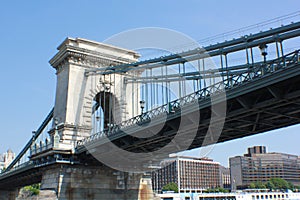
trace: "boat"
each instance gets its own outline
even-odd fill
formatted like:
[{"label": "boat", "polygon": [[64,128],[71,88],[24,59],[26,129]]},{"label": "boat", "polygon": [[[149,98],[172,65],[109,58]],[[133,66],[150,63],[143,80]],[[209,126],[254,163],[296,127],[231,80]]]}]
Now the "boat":
[{"label": "boat", "polygon": [[166,193],[156,195],[159,196],[161,200],[300,200],[300,193],[298,192],[286,191],[288,192],[276,191],[272,192],[268,191],[240,191],[242,192],[222,193]]}]

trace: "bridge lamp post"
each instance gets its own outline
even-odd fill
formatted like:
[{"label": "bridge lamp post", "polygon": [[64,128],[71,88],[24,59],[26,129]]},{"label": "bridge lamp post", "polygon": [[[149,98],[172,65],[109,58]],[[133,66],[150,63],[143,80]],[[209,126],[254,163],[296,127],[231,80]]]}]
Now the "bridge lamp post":
[{"label": "bridge lamp post", "polygon": [[266,63],[266,57],[268,53],[267,52],[267,47],[269,47],[265,44],[261,44],[260,46],[259,44],[259,48],[261,52],[261,56],[262,55],[264,59],[264,63]]},{"label": "bridge lamp post", "polygon": [[35,145],[36,134],[37,132],[36,131],[32,131],[32,139],[31,148],[31,152],[30,150],[31,155],[35,152],[36,154],[35,150],[34,146],[35,147],[34,143]]},{"label": "bridge lamp post", "polygon": [[36,136],[37,131],[36,133],[36,131],[32,131],[32,138],[33,142]]},{"label": "bridge lamp post", "polygon": [[60,137],[58,133],[58,127],[59,123],[58,125],[58,120],[56,117],[54,120],[55,126],[55,130],[53,138],[53,148],[58,148],[59,146]]},{"label": "bridge lamp post", "polygon": [[143,111],[145,107],[145,102],[146,101],[142,100],[138,103],[140,103],[141,113],[142,115],[143,113]]}]

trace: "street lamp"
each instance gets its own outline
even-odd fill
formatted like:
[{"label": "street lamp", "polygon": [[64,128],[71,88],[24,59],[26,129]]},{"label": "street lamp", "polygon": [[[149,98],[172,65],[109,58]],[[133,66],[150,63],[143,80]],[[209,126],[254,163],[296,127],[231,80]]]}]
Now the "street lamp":
[{"label": "street lamp", "polygon": [[269,47],[265,44],[261,44],[260,46],[259,44],[259,48],[261,52],[261,54],[264,58],[264,63],[266,63],[266,57],[268,53],[267,52],[267,47]]},{"label": "street lamp", "polygon": [[145,102],[146,101],[142,100],[138,103],[140,103],[141,113],[142,115],[143,113],[143,111],[145,107]]}]

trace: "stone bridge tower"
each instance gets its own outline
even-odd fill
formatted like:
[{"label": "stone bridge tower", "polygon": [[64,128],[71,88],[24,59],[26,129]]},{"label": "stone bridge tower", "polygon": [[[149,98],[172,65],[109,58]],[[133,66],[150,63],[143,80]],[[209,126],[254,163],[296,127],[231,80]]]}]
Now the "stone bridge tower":
[{"label": "stone bridge tower", "polygon": [[[96,101],[101,107],[106,104],[106,108],[110,104],[103,100],[109,95],[113,98],[114,104],[114,108],[108,112],[104,113],[104,129],[108,124],[108,115],[112,115],[113,123],[117,123],[138,114],[138,109],[132,110],[131,97],[139,95],[138,88],[126,87],[124,84],[124,76],[119,74],[109,75],[94,75],[96,74],[87,75],[88,70],[129,63],[136,62],[139,56],[136,52],[93,41],[80,38],[67,38],[58,48],[58,53],[50,60],[50,64],[56,69],[57,79],[56,97],[54,113],[54,118],[57,124],[53,124],[53,129],[49,132],[53,136],[55,127],[58,123],[57,127],[60,138],[58,149],[71,149],[75,142],[82,139],[90,134],[92,129],[92,121],[93,107]],[[136,95],[130,95],[133,91],[134,89]]]},{"label": "stone bridge tower", "polygon": [[[151,182],[149,178],[143,178],[143,174],[127,173],[110,168],[104,164],[92,162],[88,163],[87,161],[79,162],[74,154],[74,143],[90,135],[94,125],[92,116],[95,114],[95,108],[102,107],[103,111],[102,117],[105,129],[110,124],[116,124],[140,113],[137,108],[133,109],[140,97],[139,85],[136,83],[128,87],[125,79],[127,75],[132,76],[139,76],[141,72],[125,72],[108,75],[90,72],[96,69],[105,69],[105,67],[136,62],[139,56],[136,52],[80,38],[67,38],[58,48],[58,53],[50,60],[50,64],[56,69],[57,81],[56,96],[53,117],[53,124],[50,133],[53,144],[54,145],[47,149],[39,148],[42,150],[31,154],[31,160],[36,161],[51,159],[51,155],[55,159],[59,158],[61,155],[73,158],[66,162],[62,159],[45,166],[41,165],[37,170],[40,175],[34,175],[41,179],[41,193],[49,191],[53,194],[55,199],[63,200],[78,199],[112,199],[116,200],[123,199],[131,200],[142,199],[152,199],[152,197],[144,197],[151,195]],[[1,192],[0,199],[14,199],[18,192],[18,190]],[[106,96],[110,97],[113,103],[107,101]]]}]

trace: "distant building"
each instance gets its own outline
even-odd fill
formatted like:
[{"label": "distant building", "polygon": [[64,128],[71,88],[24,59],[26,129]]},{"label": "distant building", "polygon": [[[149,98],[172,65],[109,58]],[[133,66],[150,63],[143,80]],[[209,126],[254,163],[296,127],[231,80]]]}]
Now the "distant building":
[{"label": "distant building", "polygon": [[231,182],[230,173],[230,169],[220,165],[219,167],[220,171],[220,179],[221,187],[225,189],[231,189]]},{"label": "distant building", "polygon": [[3,168],[7,168],[12,161],[13,161],[15,157],[15,153],[13,153],[13,152],[10,148],[8,151],[2,154],[0,154],[0,171],[4,170],[3,169]]},{"label": "distant building", "polygon": [[230,164],[231,184],[233,189],[246,188],[250,183],[258,181],[267,182],[271,178],[281,178],[296,185],[300,186],[300,161],[299,156],[289,154],[272,152],[267,154],[266,147],[262,146],[256,146],[254,147],[248,148],[248,152],[242,156],[236,156],[229,159]]},{"label": "distant building", "polygon": [[219,163],[207,158],[196,158],[190,157],[177,156],[165,160],[162,164],[162,168],[156,171],[152,172],[152,179],[153,189],[156,193],[160,193],[165,185],[169,183],[173,182],[177,184],[180,192],[200,192],[206,189],[211,188],[222,187],[223,183],[221,179],[224,177],[224,184],[227,180],[225,173],[229,175],[229,171],[226,173],[226,170],[220,171],[220,165]]}]

